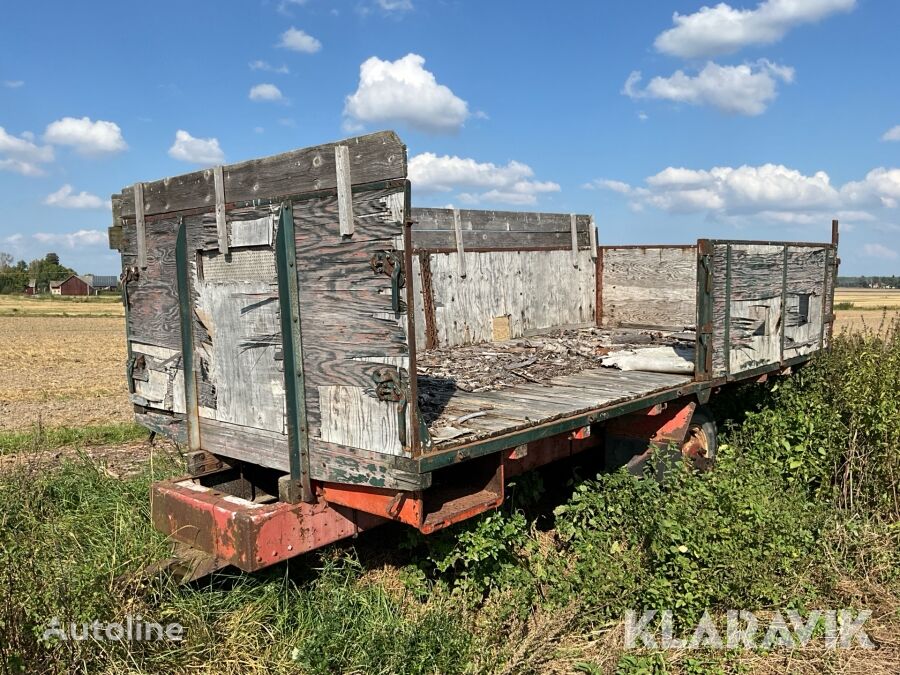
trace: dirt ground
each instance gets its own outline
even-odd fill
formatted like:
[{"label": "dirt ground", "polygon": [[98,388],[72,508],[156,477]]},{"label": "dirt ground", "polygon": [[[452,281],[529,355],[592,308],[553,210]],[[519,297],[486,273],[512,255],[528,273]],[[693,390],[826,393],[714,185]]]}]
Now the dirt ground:
[{"label": "dirt ground", "polygon": [[[47,426],[75,426],[131,421],[131,410],[124,372],[126,356],[123,318],[74,316],[62,317],[34,316],[24,312],[18,316],[0,315],[0,431],[26,429],[40,422]],[[21,307],[32,309],[31,302],[53,302],[49,301],[30,301],[19,298]],[[13,307],[8,298],[2,298],[4,307]],[[121,306],[112,304],[108,308],[121,310]],[[100,309],[107,310],[105,302]]]}]

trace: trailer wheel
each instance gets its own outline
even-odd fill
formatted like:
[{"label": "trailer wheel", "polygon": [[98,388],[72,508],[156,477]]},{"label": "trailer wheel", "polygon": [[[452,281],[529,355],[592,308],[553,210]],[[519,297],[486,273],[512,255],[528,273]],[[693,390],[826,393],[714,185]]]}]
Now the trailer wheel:
[{"label": "trailer wheel", "polygon": [[689,460],[697,470],[704,471],[710,470],[715,462],[717,451],[717,430],[715,420],[709,408],[705,406],[699,406],[694,410],[688,430],[681,448],[682,456]]}]

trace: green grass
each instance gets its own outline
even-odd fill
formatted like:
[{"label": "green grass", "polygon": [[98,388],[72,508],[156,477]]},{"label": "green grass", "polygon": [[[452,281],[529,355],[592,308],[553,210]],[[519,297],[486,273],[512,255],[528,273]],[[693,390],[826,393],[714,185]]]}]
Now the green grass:
[{"label": "green grass", "polygon": [[148,432],[145,428],[134,423],[110,423],[101,425],[89,425],[77,427],[49,427],[37,426],[25,431],[0,431],[0,455],[32,451],[35,452],[69,446],[83,446],[112,445],[145,438]]},{"label": "green grass", "polygon": [[[139,477],[118,481],[83,458],[49,470],[21,467],[0,477],[0,664],[12,672],[194,673],[294,673],[615,672],[690,673],[741,672],[770,656],[735,652],[624,652],[618,627],[625,609],[674,608],[678,625],[691,625],[705,610],[870,607],[894,636],[900,622],[900,333],[837,338],[833,351],[788,378],[731,389],[715,399],[723,443],[715,472],[675,471],[664,486],[623,473],[572,475],[566,490],[535,473],[516,478],[506,508],[426,538],[394,526],[254,574],[222,574],[186,588],[140,574],[147,564],[165,556],[165,542],[149,526],[147,493],[150,481],[181,469],[157,457]],[[39,637],[47,621],[121,620],[127,612],[151,621],[183,623],[187,638],[181,643],[43,643]],[[787,666],[776,653],[767,671],[840,672],[842,655],[796,655]],[[870,672],[889,672],[896,664],[889,645],[865,655]],[[553,513],[537,505],[544,489],[563,495]]]}]

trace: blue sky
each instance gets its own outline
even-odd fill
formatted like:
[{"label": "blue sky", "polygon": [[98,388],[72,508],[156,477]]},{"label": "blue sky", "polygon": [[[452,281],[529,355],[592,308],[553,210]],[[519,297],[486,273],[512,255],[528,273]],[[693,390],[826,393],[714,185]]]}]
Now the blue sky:
[{"label": "blue sky", "polygon": [[689,243],[702,236],[827,241],[833,216],[842,221],[843,274],[900,274],[900,40],[900,3],[878,0],[750,0],[706,7],[700,2],[489,2],[406,0],[261,0],[134,3],[33,1],[6,6],[0,41],[0,249],[29,260],[53,249],[80,272],[115,273],[119,258],[105,247],[109,195],[124,185],[317,144],[368,131],[393,127],[408,144],[414,204],[593,213],[602,243]]}]

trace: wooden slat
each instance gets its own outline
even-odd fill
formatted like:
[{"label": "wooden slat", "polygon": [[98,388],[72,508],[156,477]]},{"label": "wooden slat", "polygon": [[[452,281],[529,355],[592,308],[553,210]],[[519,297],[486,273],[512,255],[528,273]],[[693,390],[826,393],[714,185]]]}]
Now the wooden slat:
[{"label": "wooden slat", "polygon": [[578,267],[578,252],[579,248],[576,216],[573,212],[570,216],[571,243],[572,251],[572,262],[573,266]]},{"label": "wooden slat", "polygon": [[[545,232],[465,229],[466,221],[461,217],[461,237],[465,250],[535,250],[539,249],[558,250],[567,250],[571,248],[571,230]],[[414,230],[412,240],[414,250],[425,250],[448,251],[457,249],[457,238],[455,230],[432,230]],[[587,230],[579,230],[577,234],[577,244],[579,249],[587,249],[590,245],[590,236]]]},{"label": "wooden slat", "polygon": [[464,243],[462,237],[460,213],[458,209],[453,209],[453,213],[454,233],[456,250],[458,255],[457,262],[459,277],[466,277],[466,267]]},{"label": "wooden slat", "polygon": [[218,240],[218,250],[223,255],[228,253],[228,239],[225,200],[225,195],[223,171],[223,167],[220,165],[215,167],[213,171],[214,175],[215,205],[216,203],[215,211]]},{"label": "wooden slat", "polygon": [[[142,183],[137,183],[133,186],[134,204],[134,209],[136,216],[136,242],[137,266],[143,271],[147,266],[145,219],[144,194]],[[125,207],[123,203],[123,211]]]},{"label": "wooden slat", "polygon": [[[389,130],[327,144],[292,151],[287,153],[224,166],[224,187],[230,203],[298,194],[319,190],[336,189],[337,181],[334,147],[337,143],[348,146],[351,169],[354,185],[406,177],[406,148],[397,135]],[[172,212],[205,207],[211,209],[215,202],[213,170],[209,169],[143,184],[146,215]],[[134,216],[133,188],[123,188],[123,216]]]},{"label": "wooden slat", "polygon": [[349,237],[354,234],[354,224],[352,194],[352,181],[350,164],[349,147],[345,145],[336,145],[335,150],[335,156],[338,208],[339,216],[339,230],[342,237]]},{"label": "wooden slat", "polygon": [[[459,210],[461,220],[466,224],[465,228],[473,231],[530,232],[534,233],[549,232],[557,232],[568,233],[570,229],[570,213],[513,212],[509,211],[474,210]],[[413,239],[428,230],[453,231],[453,209],[429,208],[412,208]],[[587,232],[592,218],[588,215],[577,215],[578,232]]]}]

